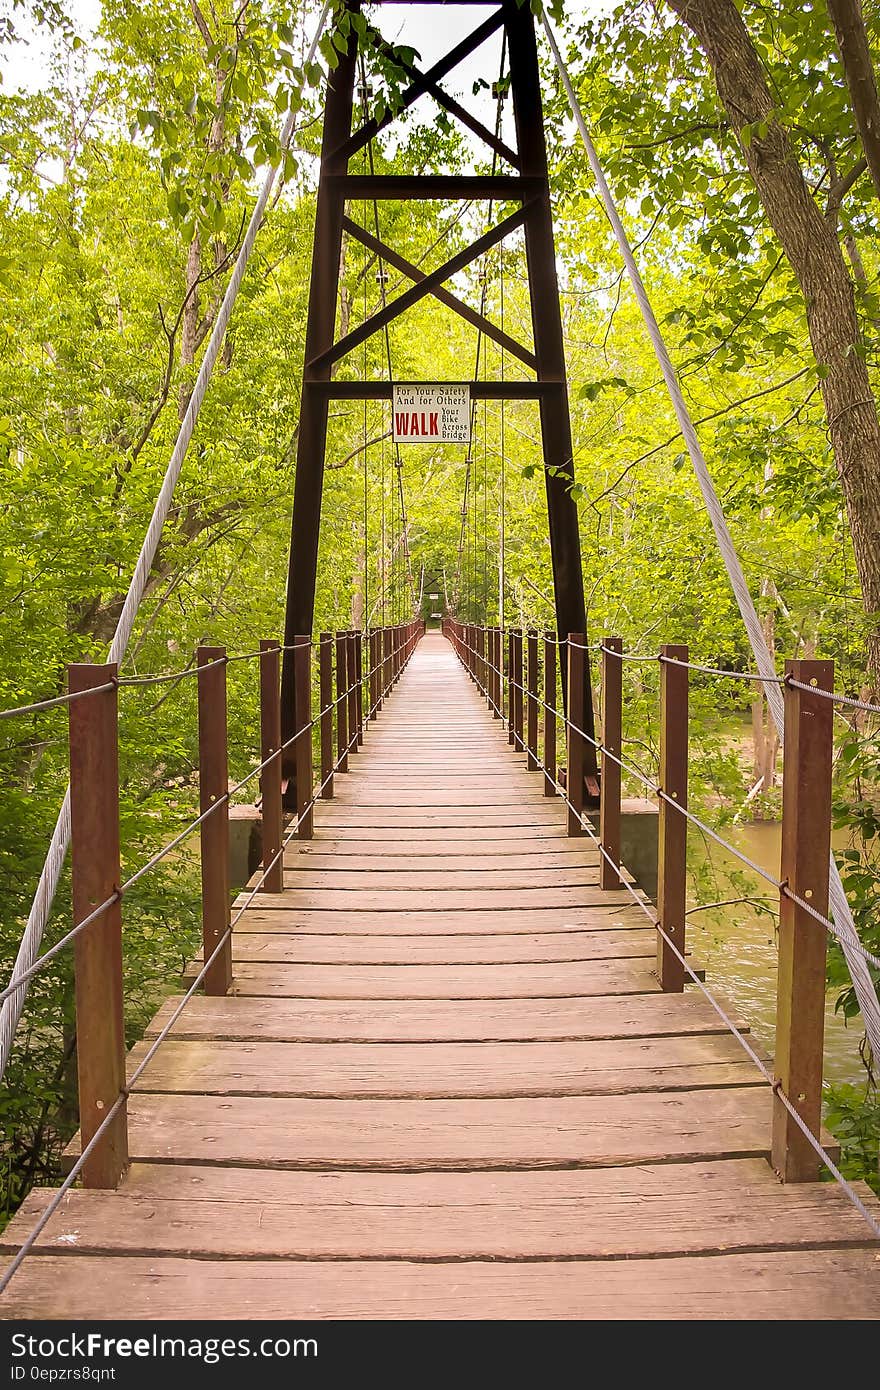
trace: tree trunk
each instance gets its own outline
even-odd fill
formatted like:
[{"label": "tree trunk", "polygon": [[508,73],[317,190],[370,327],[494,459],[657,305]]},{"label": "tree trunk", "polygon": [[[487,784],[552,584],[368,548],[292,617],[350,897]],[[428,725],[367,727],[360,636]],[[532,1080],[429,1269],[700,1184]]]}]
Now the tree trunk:
[{"label": "tree trunk", "polygon": [[846,503],[864,605],[875,623],[869,634],[869,660],[875,673],[880,671],[880,636],[875,622],[880,610],[880,424],[863,357],[853,291],[834,223],[823,215],[810,193],[784,127],[778,122],[760,59],[733,0],[668,0],[670,7],[694,33],[713,70],[718,92],[770,221],[797,278],[805,301],[810,338],[821,376],[821,386],[832,447]]},{"label": "tree trunk", "polygon": [[832,20],[849,90],[853,112],[861,138],[863,148],[876,193],[880,198],[880,105],[862,9],[861,0],[826,0],[828,12]]}]

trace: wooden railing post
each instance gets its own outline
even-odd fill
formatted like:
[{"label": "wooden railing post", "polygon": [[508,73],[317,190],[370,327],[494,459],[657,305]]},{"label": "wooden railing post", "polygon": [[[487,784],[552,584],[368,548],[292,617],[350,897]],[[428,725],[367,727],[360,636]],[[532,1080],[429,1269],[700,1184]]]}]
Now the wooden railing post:
[{"label": "wooden railing post", "polygon": [[[672,940],[681,956],[685,955],[687,819],[677,808],[687,809],[688,762],[688,669],[672,662],[688,662],[688,646],[671,644],[661,646],[660,677],[660,753],[659,786],[664,795],[659,798],[658,858],[658,920],[664,931]],[[657,933],[657,972],[662,990],[669,992],[680,992],[684,989],[685,974],[684,965],[662,936]]]},{"label": "wooden railing post", "polygon": [[328,632],[322,632],[319,637],[320,762],[321,795],[325,800],[333,799],[334,792],[333,779],[333,635]]},{"label": "wooden railing post", "polygon": [[486,651],[488,702],[494,719],[498,717],[498,680],[496,668],[498,664],[496,652],[497,630],[496,626],[489,626],[486,632]]},{"label": "wooden railing post", "polygon": [[600,793],[600,841],[611,862],[600,854],[600,888],[606,891],[622,886],[619,871],[621,860],[621,766],[613,759],[622,757],[622,638],[609,636],[603,641],[602,662],[602,743],[607,752],[602,754]]},{"label": "wooden railing post", "polygon": [[[199,646],[197,650],[200,814],[218,806],[200,825],[203,938],[204,962],[211,957],[229,927],[230,909],[227,723],[226,650],[222,647]],[[228,938],[206,973],[203,986],[206,995],[226,995],[232,982],[231,939]]]},{"label": "wooden railing post", "polygon": [[486,654],[488,633],[486,627],[480,626],[477,630],[477,643],[479,678],[479,687],[482,695],[488,699],[489,693],[487,677],[488,673]]},{"label": "wooden railing post", "polygon": [[544,796],[553,797],[556,793],[557,756],[556,741],[556,721],[555,704],[557,689],[557,645],[554,630],[547,630],[544,634],[544,685],[543,736]]},{"label": "wooden railing post", "polygon": [[357,733],[357,745],[362,747],[364,740],[363,680],[363,649],[362,634],[360,630],[355,630],[354,634],[355,650],[356,709]]},{"label": "wooden railing post", "polygon": [[[68,689],[73,694],[112,683],[112,687],[69,703],[70,775],[73,923],[77,926],[120,887],[120,868],[116,665],[71,664],[68,668]],[[121,897],[74,939],[77,1064],[82,1147],[88,1145],[121,1093],[126,1077],[123,1009]],[[124,1102],[83,1166],[82,1181],[87,1188],[115,1188],[128,1166],[127,1117]]]},{"label": "wooden railing post", "polygon": [[348,772],[348,705],[346,693],[348,679],[347,668],[347,656],[348,650],[346,634],[338,631],[335,638],[336,650],[336,697],[335,701],[337,737],[337,771]]},{"label": "wooden railing post", "polygon": [[283,892],[283,858],[281,854],[283,831],[280,684],[280,646],[276,640],[262,640],[260,646],[261,762],[265,763],[260,778],[262,837],[262,865],[264,873],[263,891],[277,893]]},{"label": "wooden railing post", "polygon": [[525,749],[524,726],[525,703],[524,698],[524,686],[523,633],[522,629],[514,629],[515,697],[515,706],[514,748],[519,752]]},{"label": "wooden railing post", "polygon": [[527,679],[525,683],[527,688],[526,728],[527,770],[537,770],[539,766],[538,754],[538,697],[539,675],[538,652],[538,633],[530,629],[527,634]]},{"label": "wooden railing post", "polygon": [[508,734],[508,743],[514,746],[515,736],[515,692],[513,683],[514,661],[514,636],[513,629],[508,629],[506,646],[507,652],[506,670],[507,678],[507,691],[506,718]]},{"label": "wooden railing post", "polygon": [[311,713],[311,667],[312,645],[309,636],[295,636],[294,668],[296,723],[295,761],[297,816],[298,820],[297,835],[301,839],[313,839],[313,779]]},{"label": "wooden railing post", "polygon": [[582,820],[584,805],[584,778],[585,756],[583,731],[584,725],[584,713],[585,635],[580,633],[568,633],[567,676],[568,684],[566,793],[568,804],[568,835],[580,835],[584,833]]},{"label": "wooden railing post", "polygon": [[354,754],[358,749],[358,710],[356,633],[352,630],[348,630],[346,634],[347,652],[347,686],[349,751]]},{"label": "wooden railing post", "polygon": [[[786,684],[785,691],[781,883],[825,916],[828,912],[833,736],[833,702]],[[775,1076],[790,1103],[816,1138],[820,1134],[827,939],[826,928],[782,891],[780,898]],[[771,1163],[785,1182],[817,1180],[821,1173],[817,1154],[780,1099],[774,1094]],[[834,665],[832,661],[787,660],[785,675],[820,690],[833,690]]]},{"label": "wooden railing post", "polygon": [[393,634],[391,627],[383,627],[382,632],[382,689],[383,697],[388,694],[392,683],[391,666],[391,658]]},{"label": "wooden railing post", "polygon": [[381,708],[382,699],[381,682],[381,631],[374,630],[370,632],[370,704],[371,718],[376,718]]}]

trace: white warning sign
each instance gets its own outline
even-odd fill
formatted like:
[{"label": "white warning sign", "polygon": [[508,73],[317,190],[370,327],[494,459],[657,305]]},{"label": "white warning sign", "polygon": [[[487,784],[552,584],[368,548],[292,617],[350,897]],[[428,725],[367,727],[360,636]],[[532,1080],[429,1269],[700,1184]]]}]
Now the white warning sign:
[{"label": "white warning sign", "polygon": [[393,389],[393,443],[470,443],[470,389],[468,385],[456,384],[394,384]]}]

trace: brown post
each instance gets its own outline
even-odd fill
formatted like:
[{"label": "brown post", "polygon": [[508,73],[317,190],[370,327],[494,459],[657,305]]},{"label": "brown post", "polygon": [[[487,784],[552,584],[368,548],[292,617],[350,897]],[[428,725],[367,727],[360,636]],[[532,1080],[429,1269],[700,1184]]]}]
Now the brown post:
[{"label": "brown post", "polygon": [[[73,701],[68,707],[70,750],[70,795],[73,920],[76,926],[120,887],[116,665],[73,664],[68,666],[68,691],[75,693],[112,683],[114,688]],[[81,1140],[83,1148],[90,1142],[119,1096],[125,1083],[125,1045],[123,1015],[121,898],[117,900],[74,939],[77,1054]],[[124,1102],[83,1166],[83,1185],[92,1188],[115,1188],[128,1166],[126,1106]]]},{"label": "brown post", "polygon": [[556,774],[557,764],[555,703],[557,690],[557,649],[555,632],[551,629],[544,632],[544,689],[543,734],[544,792],[548,798],[556,795]]},{"label": "brown post", "polygon": [[277,893],[283,892],[283,857],[281,853],[283,833],[281,730],[280,695],[280,646],[276,640],[260,641],[261,762],[265,763],[260,778],[262,833],[262,865],[265,876],[263,884],[263,891]]},{"label": "brown post", "polygon": [[311,711],[311,641],[308,636],[298,635],[294,638],[297,645],[295,653],[295,696],[296,732],[299,736],[295,743],[296,793],[297,797],[298,839],[313,839],[313,781]]},{"label": "brown post", "polygon": [[524,691],[523,634],[521,629],[515,629],[513,653],[514,657],[514,746],[516,750],[523,750],[525,746],[524,733]]},{"label": "brown post", "polygon": [[538,633],[529,629],[527,636],[527,698],[526,721],[527,770],[538,770],[539,762],[537,754],[538,746],[538,693],[539,675],[538,652]]},{"label": "brown post", "polygon": [[336,698],[335,702],[337,735],[337,771],[348,772],[348,723],[347,712],[348,708],[346,692],[347,686],[347,640],[345,632],[337,632],[335,640],[336,644]]},{"label": "brown post", "polygon": [[495,717],[503,721],[503,664],[504,660],[503,647],[503,635],[501,627],[495,627],[494,632],[494,659],[496,667],[495,676]]},{"label": "brown post", "polygon": [[370,653],[370,717],[374,719],[378,714],[381,707],[381,675],[380,664],[381,642],[381,632],[373,629],[370,633],[369,649]]},{"label": "brown post", "polygon": [[607,890],[620,888],[621,880],[618,870],[621,862],[621,766],[613,759],[622,757],[622,657],[622,638],[609,636],[603,641],[602,664],[602,737],[604,750],[602,754],[600,792],[600,842],[613,863],[600,854],[600,889]]},{"label": "brown post", "polygon": [[486,672],[487,696],[489,707],[494,717],[496,717],[496,665],[495,646],[496,630],[494,626],[488,626],[486,630]]},{"label": "brown post", "polygon": [[[687,808],[688,756],[688,671],[685,666],[670,664],[669,658],[677,662],[688,662],[687,645],[662,645],[661,650],[660,679],[660,756],[659,785],[663,794],[659,799],[658,859],[658,916],[660,924],[683,957],[685,952],[685,932],[687,819],[675,807]],[[662,989],[668,992],[682,992],[686,976],[683,963],[659,933],[657,937],[657,973]]]},{"label": "brown post", "polygon": [[385,626],[382,630],[382,689],[383,697],[388,694],[392,683],[392,668],[391,657],[393,642],[393,629]]},{"label": "brown post", "polygon": [[477,652],[479,684],[481,694],[485,697],[489,695],[487,676],[486,646],[487,640],[487,629],[481,626],[477,628]]},{"label": "brown post", "polygon": [[354,636],[355,642],[355,668],[356,690],[357,740],[358,747],[362,745],[364,741],[363,679],[363,642],[361,630],[355,630]]},{"label": "brown post", "polygon": [[[225,647],[200,646],[197,650],[197,663],[200,814],[217,807],[200,825],[203,938],[203,958],[206,962],[216,949],[230,923],[227,723]],[[231,939],[227,939],[204,978],[204,990],[207,995],[226,995],[232,982]]]},{"label": "brown post", "polygon": [[507,681],[507,702],[506,709],[507,717],[508,741],[509,745],[514,745],[515,709],[515,693],[513,685],[514,659],[514,638],[513,629],[509,629],[507,635],[507,661],[506,665]]},{"label": "brown post", "polygon": [[566,792],[568,803],[568,835],[579,835],[584,833],[582,818],[584,806],[584,740],[583,736],[584,698],[585,635],[581,633],[568,633],[568,703]]},{"label": "brown post", "polygon": [[[828,915],[833,735],[833,702],[786,685],[785,700],[781,882],[820,913]],[[826,928],[782,891],[780,898],[775,1076],[787,1098],[816,1138],[820,1133],[827,939]],[[785,1182],[818,1180],[821,1166],[815,1151],[779,1098],[774,1094],[772,1137],[772,1164]],[[790,660],[785,665],[785,675],[820,690],[833,690],[834,667],[832,661]]]},{"label": "brown post", "polygon": [[347,662],[348,698],[348,721],[350,752],[355,753],[358,748],[358,707],[357,684],[357,650],[356,633],[350,629],[347,633],[347,645],[348,649]]},{"label": "brown post", "polygon": [[333,765],[334,761],[333,746],[333,637],[331,633],[321,632],[319,639],[320,761],[321,796],[325,799],[332,799],[334,794],[333,777]]}]

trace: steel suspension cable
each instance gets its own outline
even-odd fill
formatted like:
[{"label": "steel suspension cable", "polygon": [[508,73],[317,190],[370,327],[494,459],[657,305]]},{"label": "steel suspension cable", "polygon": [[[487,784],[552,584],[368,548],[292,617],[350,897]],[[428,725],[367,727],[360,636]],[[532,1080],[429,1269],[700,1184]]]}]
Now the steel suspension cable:
[{"label": "steel suspension cable", "polygon": [[[603,170],[549,19],[544,11],[542,21],[558,71],[593,174],[595,184],[619,248],[674,409],[751,646],[757,669],[763,679],[763,689],[780,744],[784,746],[784,709],[773,660],[701,446],[664,339],[655,316],[628,237]],[[833,853],[830,857],[830,882],[829,895],[843,950],[874,1057],[880,1059],[880,1005],[867,964],[861,956],[855,926]]]},{"label": "steel suspension cable", "polygon": [[[126,652],[197,419],[253,247],[278,174],[278,166],[270,167],[259,193],[226,290],[222,300],[170,458],[108,652],[107,662],[119,664]],[[12,978],[26,971],[36,959],[54,900],[70,841],[70,791],[67,787],[17,955]],[[0,1078],[4,1074],[26,995],[24,983],[0,1008]],[[333,0],[325,0],[305,65],[312,64]],[[296,125],[296,114],[291,109],[283,124],[280,143],[282,151],[288,150]]]}]

